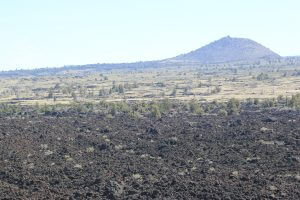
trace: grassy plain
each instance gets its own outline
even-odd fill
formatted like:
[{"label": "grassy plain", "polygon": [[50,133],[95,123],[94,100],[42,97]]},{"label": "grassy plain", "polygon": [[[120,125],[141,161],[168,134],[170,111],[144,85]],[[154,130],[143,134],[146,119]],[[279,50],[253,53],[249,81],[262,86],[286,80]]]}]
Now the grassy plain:
[{"label": "grassy plain", "polygon": [[46,76],[28,77],[4,77],[0,78],[0,102],[19,103],[24,105],[47,104],[69,104],[75,101],[80,102],[117,101],[130,100],[139,101],[143,101],[167,98],[172,99],[176,99],[185,101],[193,99],[199,100],[204,102],[216,100],[219,101],[226,101],[231,98],[236,98],[242,100],[249,98],[257,98],[261,99],[272,98],[276,98],[281,95],[287,97],[300,92],[300,66],[296,65],[288,65],[284,67],[268,66],[256,66],[250,67],[213,65],[208,67],[187,66],[181,67],[173,67],[157,69],[135,70],[114,70],[98,72],[92,72],[79,73],[80,75],[75,71],[69,71],[62,74]]}]

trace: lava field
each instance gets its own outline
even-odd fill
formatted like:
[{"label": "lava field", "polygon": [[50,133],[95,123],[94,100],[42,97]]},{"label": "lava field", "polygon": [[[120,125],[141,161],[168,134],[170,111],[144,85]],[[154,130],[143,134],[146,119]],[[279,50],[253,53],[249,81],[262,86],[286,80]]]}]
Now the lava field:
[{"label": "lava field", "polygon": [[52,116],[42,115],[22,117],[0,117],[0,199],[163,199],[167,200],[198,199],[300,199],[300,112],[285,110],[267,110],[263,111],[245,111],[236,116],[226,116],[208,115],[200,116],[183,113],[164,115],[158,121],[145,117],[134,119],[126,115],[119,115],[113,118],[108,118],[101,114],[91,113],[82,114],[65,113]]}]

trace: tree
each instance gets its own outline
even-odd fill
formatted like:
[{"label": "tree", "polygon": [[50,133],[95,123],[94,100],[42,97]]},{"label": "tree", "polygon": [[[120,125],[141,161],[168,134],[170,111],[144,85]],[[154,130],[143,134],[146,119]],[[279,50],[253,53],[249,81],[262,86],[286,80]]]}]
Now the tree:
[{"label": "tree", "polygon": [[117,114],[117,107],[115,103],[112,103],[110,111],[110,113],[113,117],[114,116]]},{"label": "tree", "polygon": [[60,90],[60,84],[58,83],[56,83],[54,87],[54,89],[58,90],[59,88]]},{"label": "tree", "polygon": [[119,84],[118,89],[119,94],[124,94],[124,86],[121,84]]},{"label": "tree", "polygon": [[269,77],[268,74],[262,73],[261,73],[255,78],[259,81],[265,80],[270,78]]},{"label": "tree", "polygon": [[133,88],[138,88],[139,86],[137,82],[135,81],[133,84]]},{"label": "tree", "polygon": [[86,90],[82,87],[80,87],[79,92],[80,96],[83,97],[86,95]]},{"label": "tree", "polygon": [[202,86],[202,82],[199,82],[198,87],[199,88],[203,87]]},{"label": "tree", "polygon": [[103,88],[99,90],[99,97],[105,97],[107,94],[106,90]]},{"label": "tree", "polygon": [[77,101],[77,96],[75,92],[72,92],[71,95],[73,99],[73,101]]},{"label": "tree", "polygon": [[171,94],[171,96],[176,97],[177,95],[177,90],[174,88]]},{"label": "tree", "polygon": [[53,96],[54,94],[52,89],[50,89],[48,94],[48,98],[53,98]]}]

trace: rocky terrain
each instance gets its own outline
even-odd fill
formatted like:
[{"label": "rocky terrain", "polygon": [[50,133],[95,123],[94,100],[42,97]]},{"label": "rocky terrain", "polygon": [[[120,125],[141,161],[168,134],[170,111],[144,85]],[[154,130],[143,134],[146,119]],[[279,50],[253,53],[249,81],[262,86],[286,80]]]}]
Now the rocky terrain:
[{"label": "rocky terrain", "polygon": [[144,118],[135,120],[125,115],[121,115],[114,118],[108,118],[103,115],[93,113],[85,114],[63,113],[52,116],[0,117],[0,199],[173,199],[300,199],[300,113],[295,111],[270,111],[244,111],[240,115],[224,117],[212,115],[199,116],[188,114],[176,114],[164,116],[159,120]]}]

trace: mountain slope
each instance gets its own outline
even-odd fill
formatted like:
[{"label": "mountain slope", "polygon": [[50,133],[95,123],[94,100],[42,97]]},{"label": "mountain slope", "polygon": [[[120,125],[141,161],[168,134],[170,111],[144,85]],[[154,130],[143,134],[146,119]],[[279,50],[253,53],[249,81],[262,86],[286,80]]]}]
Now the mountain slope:
[{"label": "mountain slope", "polygon": [[180,55],[172,58],[161,60],[150,61],[130,63],[110,63],[78,65],[67,66],[55,68],[43,68],[28,70],[22,70],[0,71],[0,77],[27,76],[41,76],[59,74],[63,74],[73,70],[82,74],[98,71],[121,70],[121,69],[132,70],[140,70],[152,68],[158,68],[180,66],[185,66],[187,63],[192,62],[196,65],[208,64],[225,63],[240,61],[256,61],[262,59],[270,60],[274,59],[276,60],[280,59],[282,63],[291,64],[300,64],[300,57],[281,57],[269,49],[254,41],[249,39],[239,38],[232,38],[228,36],[220,39],[205,46],[189,53]]},{"label": "mountain slope", "polygon": [[176,57],[169,59],[171,61],[189,61],[205,63],[220,63],[236,61],[247,61],[256,60],[262,58],[280,58],[280,56],[269,49],[254,41],[249,39],[241,38],[232,38],[228,36],[220,39],[205,46],[189,53],[180,55]]}]

